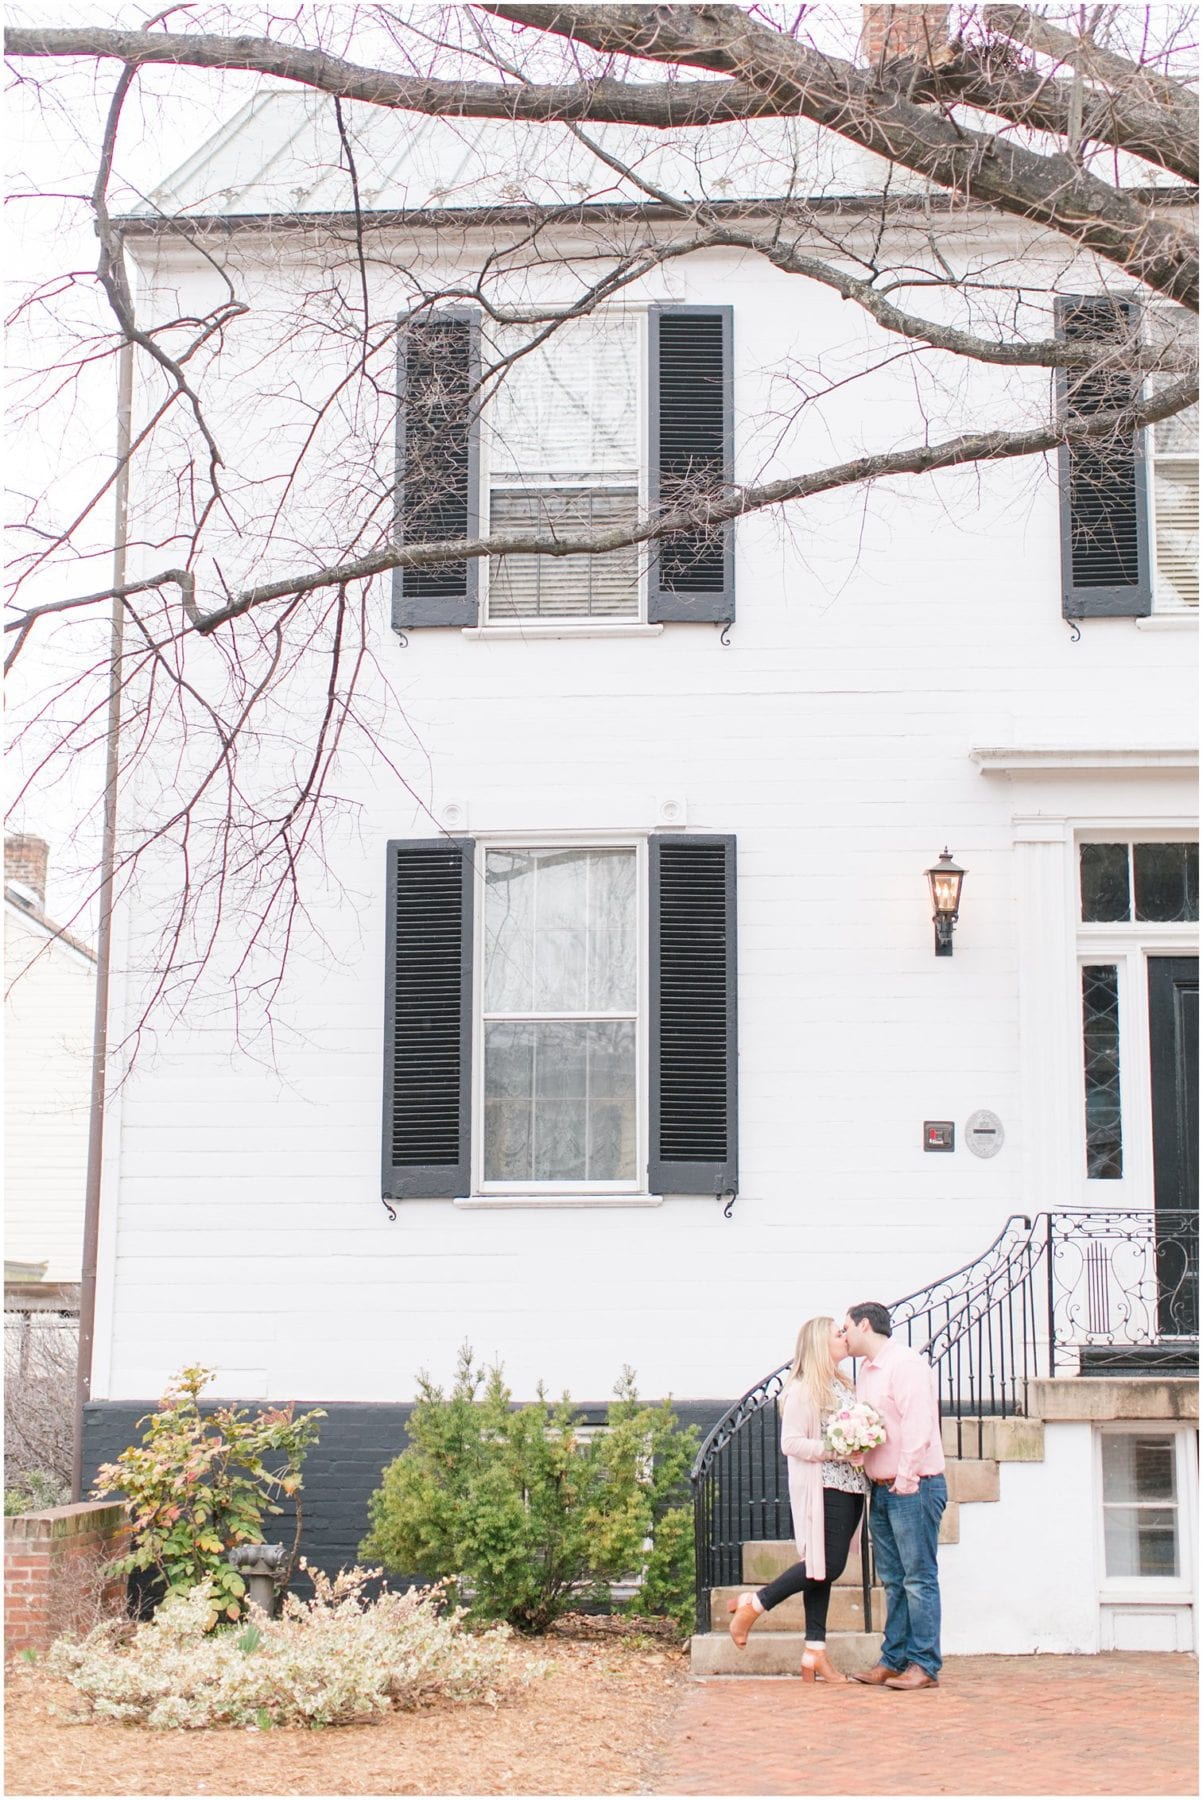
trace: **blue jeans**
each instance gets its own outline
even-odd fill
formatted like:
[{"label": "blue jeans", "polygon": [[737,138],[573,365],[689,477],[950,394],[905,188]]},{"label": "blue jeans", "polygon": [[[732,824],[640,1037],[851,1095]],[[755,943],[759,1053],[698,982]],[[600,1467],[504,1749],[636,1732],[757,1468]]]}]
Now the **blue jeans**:
[{"label": "blue jeans", "polygon": [[877,1485],[872,1488],[870,1518],[876,1568],[887,1598],[887,1617],[880,1661],[899,1672],[912,1662],[934,1677],[943,1665],[940,1650],[940,1601],[937,1564],[937,1543],[940,1520],[947,1502],[947,1486],[944,1474],[922,1477],[915,1495],[899,1495]]}]

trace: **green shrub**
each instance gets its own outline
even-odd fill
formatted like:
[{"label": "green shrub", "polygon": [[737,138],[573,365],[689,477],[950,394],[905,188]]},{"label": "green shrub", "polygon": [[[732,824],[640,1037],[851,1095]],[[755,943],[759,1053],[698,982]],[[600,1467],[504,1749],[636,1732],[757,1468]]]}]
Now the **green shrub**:
[{"label": "green shrub", "polygon": [[693,1534],[685,1479],[696,1444],[696,1429],[681,1431],[667,1401],[655,1407],[639,1403],[632,1371],[623,1371],[604,1431],[586,1434],[569,1396],[515,1408],[499,1367],[483,1375],[464,1346],[450,1395],[420,1375],[419,1398],[408,1424],[409,1447],[387,1468],[369,1504],[371,1527],[360,1553],[397,1571],[453,1584],[473,1620],[503,1620],[524,1632],[542,1631],[571,1606],[607,1600],[611,1584],[638,1575],[644,1584],[631,1609],[664,1612],[685,1629],[693,1606]]},{"label": "green shrub", "polygon": [[372,1603],[363,1598],[364,1584],[379,1571],[353,1569],[332,1581],[314,1572],[315,1597],[308,1603],[286,1594],[281,1618],[269,1619],[257,1612],[249,1625],[211,1629],[211,1618],[219,1598],[209,1581],[167,1599],[152,1618],[132,1631],[113,1623],[101,1625],[80,1642],[56,1640],[45,1666],[86,1696],[96,1716],[159,1728],[193,1729],[216,1725],[266,1728],[286,1724],[335,1725],[354,1722],[397,1706],[412,1708],[436,1698],[493,1702],[542,1671],[537,1665],[519,1663],[503,1630],[477,1636],[464,1631],[458,1616],[441,1611],[430,1595],[385,1593]]},{"label": "green shrub", "polygon": [[301,1527],[301,1465],[308,1448],[317,1439],[321,1409],[295,1417],[291,1408],[266,1410],[255,1415],[227,1406],[202,1415],[198,1400],[214,1371],[189,1366],[169,1385],[155,1413],[138,1421],[145,1429],[141,1441],[98,1470],[93,1498],[121,1492],[132,1529],[131,1553],[111,1564],[114,1574],[153,1570],[167,1596],[187,1594],[205,1582],[212,1602],[211,1627],[220,1618],[239,1619],[244,1606],[245,1580],[225,1560],[227,1550],[239,1544],[264,1542],[262,1520],[283,1510],[272,1498],[276,1493],[296,1500],[295,1554]]}]

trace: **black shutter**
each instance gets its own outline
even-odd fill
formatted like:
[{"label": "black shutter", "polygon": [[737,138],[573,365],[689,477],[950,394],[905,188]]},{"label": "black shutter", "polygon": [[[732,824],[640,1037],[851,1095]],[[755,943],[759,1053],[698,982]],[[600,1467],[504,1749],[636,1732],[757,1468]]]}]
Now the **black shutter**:
[{"label": "black shutter", "polygon": [[[397,534],[402,543],[423,543],[477,535],[479,524],[479,442],[476,414],[480,374],[479,323],[476,313],[450,310],[401,320],[399,334],[397,457]],[[398,630],[425,625],[476,625],[478,617],[478,562],[474,560],[394,571],[393,626]]]},{"label": "black shutter", "polygon": [[382,1193],[386,1198],[453,1197],[469,1193],[470,1159],[473,843],[469,840],[429,839],[388,844],[385,1045]]},{"label": "black shutter", "polygon": [[[650,320],[650,500],[653,512],[671,508],[678,496],[691,497],[700,492],[724,493],[733,482],[732,308],[683,306],[653,308]],[[734,618],[733,525],[728,522],[714,529],[685,532],[652,542],[649,588],[649,621],[725,621]]]},{"label": "black shutter", "polygon": [[663,836],[650,838],[650,961],[651,977],[649,1186],[652,1193],[714,1194],[737,1190],[737,1084],[735,838],[726,836]]},{"label": "black shutter", "polygon": [[[1064,617],[1145,616],[1151,612],[1152,591],[1143,432],[1135,432],[1062,447],[1059,453]],[[1140,312],[1134,303],[1105,296],[1064,297],[1056,302],[1057,334],[1066,340],[1116,345],[1115,367],[1087,373],[1067,370],[1059,378],[1062,407],[1070,417],[1087,417],[1129,406],[1140,394],[1140,377],[1125,367],[1125,350],[1139,343]]]}]

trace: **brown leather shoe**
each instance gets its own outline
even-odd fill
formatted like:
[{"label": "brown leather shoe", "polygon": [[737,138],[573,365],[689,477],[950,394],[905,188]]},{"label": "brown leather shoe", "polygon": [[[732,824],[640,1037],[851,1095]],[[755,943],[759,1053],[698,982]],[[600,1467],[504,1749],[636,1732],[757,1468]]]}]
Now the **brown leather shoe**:
[{"label": "brown leather shoe", "polygon": [[870,1670],[853,1673],[852,1679],[862,1684],[876,1686],[883,1686],[901,1673],[890,1666],[880,1663]]},{"label": "brown leather shoe", "polygon": [[931,1675],[916,1664],[911,1664],[900,1674],[892,1674],[885,1680],[884,1685],[897,1691],[913,1691],[926,1688],[933,1688],[939,1685],[938,1678]]}]

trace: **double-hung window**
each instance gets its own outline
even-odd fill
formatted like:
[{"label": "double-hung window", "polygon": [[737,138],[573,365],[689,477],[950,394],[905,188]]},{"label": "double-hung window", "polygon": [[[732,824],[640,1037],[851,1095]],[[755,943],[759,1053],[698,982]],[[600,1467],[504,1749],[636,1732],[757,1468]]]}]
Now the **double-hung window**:
[{"label": "double-hung window", "polygon": [[584,1183],[600,1193],[639,1185],[640,964],[637,849],[633,846],[605,848],[484,849],[482,964],[481,1189],[555,1183],[568,1188]]},{"label": "double-hung window", "polygon": [[[487,534],[521,540],[513,552],[491,557],[486,571],[477,557],[398,569],[394,587],[394,627],[551,625],[567,631],[672,621],[727,622],[735,617],[732,524],[721,511],[733,484],[733,323],[727,306],[655,306],[601,308],[585,316],[522,323],[482,321],[472,309],[451,308],[402,320],[399,328],[397,530],[400,543],[417,547]],[[671,524],[669,533],[592,552],[557,552],[557,540],[632,535],[641,520]]]},{"label": "double-hung window", "polygon": [[735,845],[732,837],[667,834],[613,841],[559,842],[432,839],[389,844],[382,1193],[386,1199],[448,1197],[478,1203],[555,1199],[651,1199],[664,1194],[730,1194],[737,1186]]},{"label": "double-hung window", "polygon": [[[555,328],[516,326],[490,329],[487,360],[497,373],[495,394],[483,411],[490,533],[525,533],[546,538],[634,526],[642,509],[642,372],[645,362],[645,316],[641,313],[609,311],[563,322]],[[517,554],[490,560],[486,616],[491,623],[523,619],[581,620],[641,618],[641,548],[632,544],[602,555],[549,556]]]},{"label": "double-hung window", "polygon": [[[1159,611],[1199,607],[1199,409],[1197,404],[1156,424],[1150,429],[1151,497],[1154,567],[1154,601]],[[1164,309],[1153,308],[1146,315],[1146,340],[1159,345],[1181,321],[1167,317]],[[1173,376],[1153,376],[1150,385],[1155,389],[1171,381]]]}]

